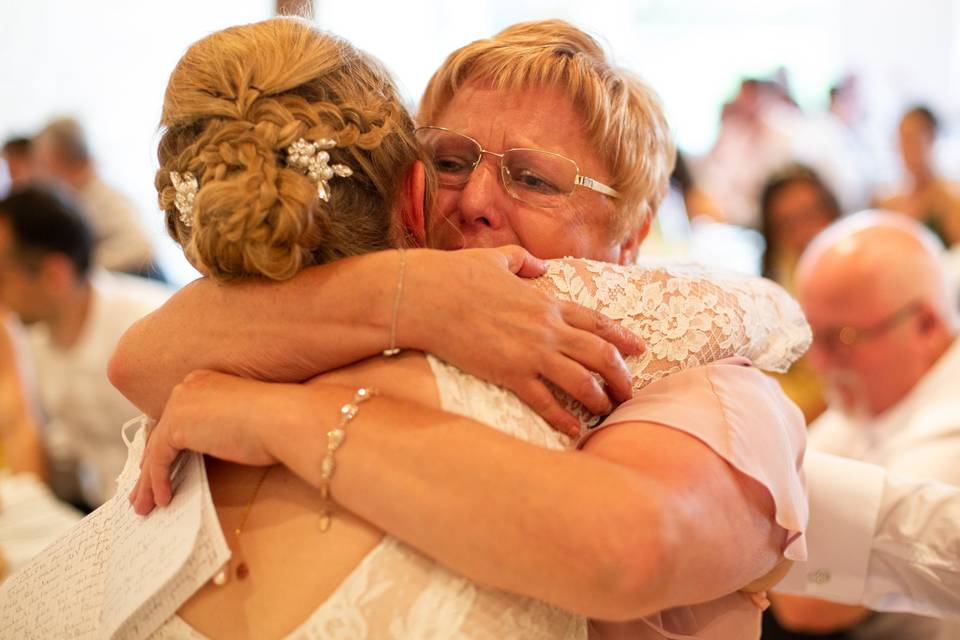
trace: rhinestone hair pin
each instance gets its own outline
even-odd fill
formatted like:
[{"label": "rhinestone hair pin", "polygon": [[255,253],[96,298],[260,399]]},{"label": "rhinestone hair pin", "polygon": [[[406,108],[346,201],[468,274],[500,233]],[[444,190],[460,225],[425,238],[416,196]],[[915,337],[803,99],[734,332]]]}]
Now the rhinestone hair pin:
[{"label": "rhinestone hair pin", "polygon": [[342,164],[329,164],[330,157],[327,150],[336,147],[336,141],[325,137],[315,141],[311,141],[301,138],[287,148],[287,165],[303,172],[317,185],[318,197],[325,202],[329,202],[330,192],[329,180],[335,177],[350,177],[353,173],[351,168]]},{"label": "rhinestone hair pin", "polygon": [[180,172],[170,172],[170,179],[176,191],[175,202],[175,206],[179,213],[179,219],[184,225],[188,227],[192,226],[193,212],[193,205],[195,197],[198,191],[198,182],[195,176],[190,172],[178,173]]}]

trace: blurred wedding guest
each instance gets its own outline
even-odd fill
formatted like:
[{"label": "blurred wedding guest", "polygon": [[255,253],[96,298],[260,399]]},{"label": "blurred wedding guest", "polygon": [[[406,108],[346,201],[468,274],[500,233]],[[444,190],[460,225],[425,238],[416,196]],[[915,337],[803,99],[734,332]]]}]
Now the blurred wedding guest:
[{"label": "blurred wedding guest", "polygon": [[[803,165],[792,163],[770,176],[763,188],[760,199],[761,231],[766,244],[762,262],[762,275],[779,283],[789,291],[794,293],[794,274],[799,258],[812,239],[841,215],[835,196],[815,171]],[[794,364],[786,374],[775,375],[787,395],[800,406],[808,423],[819,415],[826,407],[819,377],[812,368],[808,357],[803,357]]]},{"label": "blurred wedding guest", "polygon": [[[960,377],[960,343],[958,339],[957,292],[943,272],[941,244],[918,223],[889,212],[862,212],[836,223],[816,238],[801,258],[797,274],[798,296],[815,333],[810,359],[822,375],[829,392],[830,408],[810,428],[809,449],[880,465],[889,472],[960,486],[960,400],[955,383]],[[865,608],[791,596],[773,597],[775,615],[786,629],[814,634],[848,632],[848,636],[863,639],[908,638],[912,640],[943,640],[960,637],[960,622],[896,613],[874,613]],[[946,529],[945,546],[955,543],[955,532]]]},{"label": "blurred wedding guest", "polygon": [[822,138],[813,138],[810,142],[811,149],[820,149],[820,157],[824,161],[817,163],[812,162],[809,155],[804,161],[806,165],[814,164],[823,177],[827,179],[844,211],[856,211],[868,206],[877,186],[890,174],[890,158],[889,144],[875,121],[876,117],[868,107],[867,90],[869,86],[863,82],[857,74],[848,73],[841,76],[828,90],[828,108],[815,118],[823,131],[831,140],[824,146]]},{"label": "blurred wedding guest", "polygon": [[792,158],[792,137],[789,130],[799,111],[785,93],[783,88],[774,82],[755,79],[743,79],[735,97],[723,107],[717,139],[709,153],[694,167],[698,183],[721,211],[726,222],[755,228],[758,224],[757,200],[766,175]]},{"label": "blurred wedding guest", "polygon": [[31,386],[28,381],[27,367],[23,357],[23,337],[15,317],[0,306],[0,461],[0,466],[16,473],[24,472],[33,474],[41,479],[47,477],[40,440],[37,416],[28,390]]},{"label": "blurred wedding guest", "polygon": [[774,280],[791,292],[795,290],[794,273],[801,255],[813,238],[837,219],[841,213],[836,197],[815,170],[799,163],[790,163],[769,176],[762,189],[760,198],[761,230],[765,243],[763,262],[763,276]]},{"label": "blurred wedding guest", "polygon": [[905,183],[901,192],[889,197],[878,199],[876,206],[905,214],[925,225],[948,247],[960,243],[960,188],[939,175],[935,166],[934,149],[939,127],[938,117],[926,106],[916,106],[907,111],[901,120],[898,131],[899,145],[905,176]]},{"label": "blurred wedding guest", "polygon": [[674,169],[670,177],[670,191],[677,191],[682,197],[686,215],[691,220],[700,217],[704,217],[717,222],[723,222],[724,216],[717,206],[698,184],[692,175],[686,154],[678,149]]},{"label": "blurred wedding guest", "polygon": [[31,141],[29,137],[17,136],[6,139],[0,152],[6,165],[11,187],[16,187],[24,184],[33,178],[31,159]]},{"label": "blurred wedding guest", "polygon": [[50,460],[52,480],[76,479],[76,495],[70,495],[69,482],[59,485],[67,498],[95,508],[111,495],[116,477],[126,457],[126,449],[119,435],[121,425],[139,412],[107,382],[106,363],[119,338],[132,323],[162,304],[169,292],[154,282],[92,269],[92,236],[76,205],[64,196],[37,186],[29,186],[14,191],[0,202],[0,297],[3,303],[18,315],[27,327],[29,351],[38,382],[38,391],[47,422],[42,439]]},{"label": "blurred wedding guest", "polygon": [[57,499],[44,483],[47,479],[45,458],[41,442],[31,372],[25,357],[26,346],[21,326],[14,315],[0,307],[0,459],[0,467],[6,471],[0,474],[0,582],[8,574],[17,571],[80,519],[80,513]]},{"label": "blurred wedding guest", "polygon": [[83,212],[87,216],[95,238],[94,263],[109,270],[162,279],[155,262],[153,248],[139,221],[138,211],[132,201],[102,180],[97,173],[84,130],[77,121],[71,118],[55,119],[41,130],[34,139],[31,152],[38,177],[56,180],[70,188],[75,194]]}]

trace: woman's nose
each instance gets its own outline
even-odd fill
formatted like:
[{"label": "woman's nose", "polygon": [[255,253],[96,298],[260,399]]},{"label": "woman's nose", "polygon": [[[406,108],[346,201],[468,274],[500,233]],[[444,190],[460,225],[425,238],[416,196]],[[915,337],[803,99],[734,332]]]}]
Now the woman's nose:
[{"label": "woman's nose", "polygon": [[500,178],[500,166],[498,160],[493,157],[484,156],[471,174],[469,179],[462,189],[461,194],[460,210],[465,224],[469,226],[484,226],[497,229],[503,225],[504,219],[502,211],[506,200],[510,200],[510,196],[506,193]]}]

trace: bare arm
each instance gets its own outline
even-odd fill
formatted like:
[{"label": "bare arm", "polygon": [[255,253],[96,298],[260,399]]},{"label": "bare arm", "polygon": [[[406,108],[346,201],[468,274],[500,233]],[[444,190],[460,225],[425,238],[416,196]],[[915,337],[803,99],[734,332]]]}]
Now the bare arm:
[{"label": "bare arm", "polygon": [[30,409],[17,361],[12,340],[0,315],[0,439],[6,464],[13,472],[30,472],[42,479],[46,478],[46,469],[36,423]]},{"label": "bare arm", "polygon": [[[340,451],[332,488],[335,499],[345,507],[476,581],[543,599],[598,619],[630,619],[671,606],[708,599],[732,592],[770,570],[780,558],[784,532],[774,524],[769,494],[735,471],[698,440],[665,426],[640,423],[623,424],[597,435],[588,445],[588,454],[550,451],[522,442],[467,419],[403,400],[384,396],[364,405]],[[353,391],[340,385],[269,385],[211,373],[192,375],[176,392],[148,448],[167,445],[172,452],[184,446],[246,463],[265,464],[278,460],[318,487],[320,462],[325,452],[324,427]],[[382,387],[390,380],[373,375],[369,367],[357,377]],[[350,374],[339,374],[337,382],[348,383]],[[248,440],[236,436],[243,433],[256,435]]]},{"label": "bare arm", "polygon": [[[377,274],[394,273],[397,267],[395,255],[378,253],[306,270],[286,284],[254,279],[225,284],[202,278],[184,287],[163,306],[134,324],[123,336],[109,363],[109,379],[123,394],[150,417],[159,417],[172,389],[194,369],[214,369],[251,378],[293,382],[368,356],[387,346],[392,300],[389,295],[392,283]],[[364,291],[364,296],[352,295],[358,288]]]},{"label": "bare arm", "polygon": [[[397,284],[398,258],[396,251],[355,257],[308,269],[286,283],[250,281],[225,285],[202,279],[190,284],[156,312],[134,325],[123,338],[108,367],[111,382],[149,416],[159,417],[172,388],[193,369],[212,369],[258,379],[298,381],[378,353],[387,347]],[[534,290],[514,274],[533,277],[543,272],[542,264],[517,247],[494,250],[470,250],[457,252],[409,251],[404,290],[397,318],[398,346],[431,352],[466,371],[510,389],[554,425],[566,431],[580,428],[575,418],[562,408],[542,381],[550,380],[600,414],[611,410],[610,398],[588,373],[595,370],[606,380],[610,396],[619,401],[630,397],[630,375],[619,352],[641,353],[642,341],[601,314]]]},{"label": "bare arm", "polygon": [[[672,606],[706,600],[730,593],[770,570],[779,559],[784,534],[774,524],[768,499],[697,440],[671,429],[648,423],[623,424],[595,438],[586,455],[544,450],[466,421],[385,400],[353,434],[352,448],[342,450],[341,473],[332,484],[335,498],[346,507],[476,581],[550,601],[564,608],[602,619],[629,620]],[[401,420],[417,431],[379,427],[387,420]],[[375,467],[377,476],[391,480],[371,492],[370,485]],[[300,469],[310,474],[309,462]]]}]

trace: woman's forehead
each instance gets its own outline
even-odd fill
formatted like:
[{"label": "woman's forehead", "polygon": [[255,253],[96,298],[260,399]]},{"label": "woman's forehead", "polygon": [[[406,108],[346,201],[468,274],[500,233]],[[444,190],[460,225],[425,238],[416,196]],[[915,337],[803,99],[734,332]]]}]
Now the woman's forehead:
[{"label": "woman's forehead", "polygon": [[487,150],[498,152],[511,148],[530,147],[559,153],[576,161],[584,174],[602,180],[605,176],[600,159],[588,141],[584,119],[568,96],[558,89],[542,87],[499,89],[469,83],[457,91],[446,107],[430,125],[441,126],[473,137]]}]

